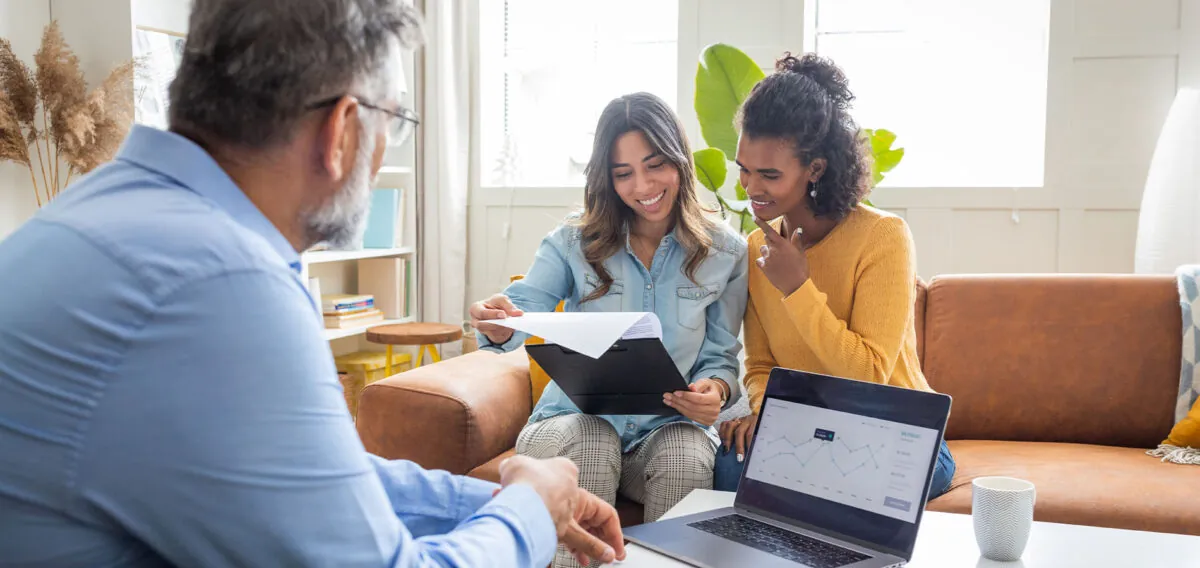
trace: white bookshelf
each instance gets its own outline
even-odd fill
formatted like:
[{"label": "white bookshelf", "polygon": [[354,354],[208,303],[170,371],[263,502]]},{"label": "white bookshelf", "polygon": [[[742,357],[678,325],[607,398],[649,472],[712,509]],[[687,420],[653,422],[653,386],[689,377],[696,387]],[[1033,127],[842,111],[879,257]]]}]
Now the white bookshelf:
[{"label": "white bookshelf", "polygon": [[374,258],[409,256],[414,254],[414,247],[400,247],[396,248],[378,249],[373,248],[353,250],[327,250],[306,252],[302,256],[302,263],[309,265]]},{"label": "white bookshelf", "polygon": [[372,323],[368,325],[353,328],[339,329],[326,329],[324,333],[327,340],[332,341],[341,339],[354,337],[365,334],[367,329],[378,326],[396,324],[411,323],[417,320],[412,316],[399,319],[391,319]]},{"label": "white bookshelf", "polygon": [[412,167],[404,166],[382,166],[379,171],[378,175],[382,176],[393,175],[409,175],[415,172]]},{"label": "white bookshelf", "polygon": [[419,306],[416,295],[420,280],[418,252],[414,245],[415,239],[413,205],[415,198],[406,186],[380,184],[379,187],[402,187],[405,203],[402,222],[403,246],[388,248],[367,248],[347,250],[323,250],[307,251],[301,255],[301,281],[308,283],[310,278],[316,278],[319,282],[322,294],[351,293],[362,293],[358,286],[357,268],[358,261],[381,258],[401,258],[407,260],[412,278],[405,284],[411,287],[406,293],[411,306],[408,317],[390,319],[354,328],[342,329],[324,329],[325,339],[331,342],[335,354],[364,349],[374,349],[378,347],[370,344],[362,337],[367,329],[375,326],[419,321]]}]

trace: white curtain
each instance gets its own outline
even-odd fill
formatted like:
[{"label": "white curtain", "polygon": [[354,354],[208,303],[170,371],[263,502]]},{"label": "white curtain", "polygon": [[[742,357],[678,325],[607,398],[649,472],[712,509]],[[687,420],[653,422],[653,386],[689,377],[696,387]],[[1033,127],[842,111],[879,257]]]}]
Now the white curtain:
[{"label": "white curtain", "polygon": [[[467,202],[472,163],[470,138],[471,120],[471,90],[475,59],[473,43],[477,41],[472,14],[475,0],[427,0],[425,4],[426,40],[424,52],[424,114],[422,118],[423,144],[424,198],[421,248],[422,320],[458,325],[464,321],[466,288],[467,250]],[[458,352],[459,345],[447,345],[446,350],[452,354]]]}]

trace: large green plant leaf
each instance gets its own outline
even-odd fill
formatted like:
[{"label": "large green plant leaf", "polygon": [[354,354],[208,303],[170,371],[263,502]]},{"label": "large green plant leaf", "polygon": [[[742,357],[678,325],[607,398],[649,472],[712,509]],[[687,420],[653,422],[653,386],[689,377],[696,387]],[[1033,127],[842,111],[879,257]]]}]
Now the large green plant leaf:
[{"label": "large green plant leaf", "polygon": [[889,172],[899,164],[904,155],[904,148],[890,148],[896,139],[896,135],[887,129],[865,129],[864,133],[868,138],[873,156],[872,187],[876,186],[885,178],[884,173]]},{"label": "large green plant leaf", "polygon": [[757,226],[754,220],[752,213],[747,212],[747,213],[741,215],[741,230],[742,234],[747,235],[757,229]]},{"label": "large green plant leaf", "polygon": [[735,156],[738,136],[734,123],[735,114],[753,86],[766,77],[759,65],[743,52],[727,44],[714,44],[705,48],[701,55],[696,74],[694,104],[704,140],[710,146],[721,150],[728,156]]},{"label": "large green plant leaf", "polygon": [[706,148],[694,152],[693,156],[698,180],[702,185],[716,194],[724,184],[728,173],[727,161],[724,153],[716,148]]}]

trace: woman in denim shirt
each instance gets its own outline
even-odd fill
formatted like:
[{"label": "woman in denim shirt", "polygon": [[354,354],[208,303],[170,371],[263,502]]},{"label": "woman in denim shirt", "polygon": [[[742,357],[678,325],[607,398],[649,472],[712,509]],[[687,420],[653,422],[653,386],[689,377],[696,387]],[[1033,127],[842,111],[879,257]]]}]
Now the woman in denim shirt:
[{"label": "woman in denim shirt", "polygon": [[717,438],[713,425],[721,409],[737,398],[740,343],[738,339],[747,297],[746,242],[730,229],[706,217],[698,199],[692,154],[678,119],[662,100],[644,92],[615,98],[601,114],[587,170],[585,207],[545,237],[527,274],[500,294],[470,307],[482,348],[506,352],[519,347],[528,336],[485,321],[528,312],[551,312],[562,299],[565,311],[616,312],[644,311],[656,313],[663,326],[663,342],[679,370],[689,383],[689,390],[666,394],[663,401],[683,414],[674,416],[585,416],[554,383],[548,385],[517,441],[517,452],[536,457],[566,456],[580,467],[580,485],[613,504],[618,492],[645,504],[645,521],[654,521],[695,488],[711,488]]}]

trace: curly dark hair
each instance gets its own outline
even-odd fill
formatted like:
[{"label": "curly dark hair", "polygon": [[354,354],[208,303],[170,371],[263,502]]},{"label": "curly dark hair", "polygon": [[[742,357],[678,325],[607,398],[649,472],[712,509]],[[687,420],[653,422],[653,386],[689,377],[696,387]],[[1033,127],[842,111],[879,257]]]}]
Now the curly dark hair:
[{"label": "curly dark hair", "polygon": [[848,112],[854,97],[849,89],[846,75],[829,59],[810,53],[798,58],[786,52],[776,63],[774,72],[755,85],[739,111],[738,120],[743,136],[785,139],[792,143],[798,159],[807,167],[816,158],[826,159],[826,168],[818,182],[817,197],[807,197],[814,215],[841,219],[850,213],[867,194],[871,166],[867,140],[860,135],[858,126]]}]

